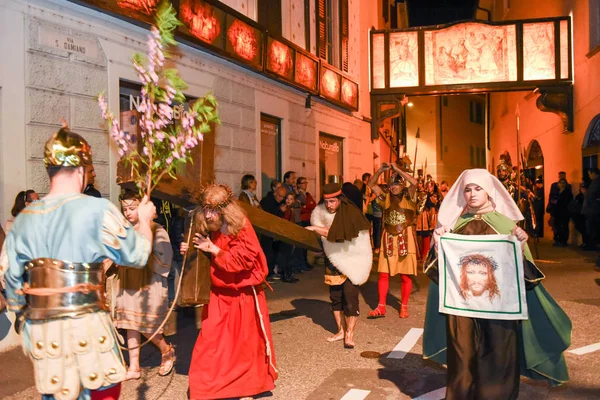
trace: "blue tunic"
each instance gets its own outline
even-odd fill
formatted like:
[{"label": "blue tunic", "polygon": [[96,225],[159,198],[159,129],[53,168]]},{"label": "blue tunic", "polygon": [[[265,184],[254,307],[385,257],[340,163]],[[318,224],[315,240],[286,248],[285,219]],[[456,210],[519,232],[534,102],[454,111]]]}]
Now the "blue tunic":
[{"label": "blue tunic", "polygon": [[[140,268],[146,265],[151,249],[150,241],[135,230],[116,207],[106,199],[92,197],[77,193],[70,193],[32,203],[18,215],[5,242],[5,255],[2,268],[5,273],[6,292],[10,311],[20,312],[26,303],[26,297],[16,292],[23,287],[26,264],[35,259],[48,258],[77,263],[98,263],[107,258],[120,265]],[[35,352],[31,345],[32,326],[40,321],[25,321],[22,331],[24,349]],[[108,322],[110,317],[103,311],[95,313]],[[85,390],[80,393],[79,399],[88,398],[89,391]],[[114,339],[115,356],[120,357],[120,352]]]}]

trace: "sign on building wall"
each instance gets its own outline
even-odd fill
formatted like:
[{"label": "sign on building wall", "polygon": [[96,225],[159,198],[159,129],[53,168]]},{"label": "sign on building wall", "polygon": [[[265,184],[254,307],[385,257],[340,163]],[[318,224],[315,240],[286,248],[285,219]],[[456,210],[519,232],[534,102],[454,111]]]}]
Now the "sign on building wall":
[{"label": "sign on building wall", "polygon": [[549,86],[571,85],[573,79],[572,70],[570,16],[537,20],[507,21],[498,23],[468,22],[432,27],[413,28],[404,30],[371,31],[371,85],[373,94],[401,93],[406,94],[425,94],[474,91],[515,90],[532,89],[540,85]]}]

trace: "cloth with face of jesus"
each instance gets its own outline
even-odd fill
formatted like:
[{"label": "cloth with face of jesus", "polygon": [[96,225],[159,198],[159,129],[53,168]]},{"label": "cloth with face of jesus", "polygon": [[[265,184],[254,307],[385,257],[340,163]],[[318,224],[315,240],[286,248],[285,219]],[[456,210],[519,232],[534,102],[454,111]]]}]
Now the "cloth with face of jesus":
[{"label": "cloth with face of jesus", "polygon": [[499,320],[523,320],[528,318],[521,243],[514,236],[493,234],[489,235],[471,235],[467,238],[462,234],[448,233],[440,238],[438,265],[440,277],[439,313],[477,318]]},{"label": "cloth with face of jesus", "polygon": [[[438,285],[443,276],[438,273],[437,253],[433,247],[425,263],[425,272],[432,281],[429,287],[423,342],[423,357],[448,366],[448,376],[447,399],[481,398],[516,399],[519,391],[519,374],[537,380],[547,380],[554,386],[570,380],[563,352],[570,346],[572,325],[569,318],[547,291],[541,282],[544,276],[534,263],[531,253],[525,243],[522,257],[528,316],[526,321],[475,318],[439,313],[439,298],[443,293]],[[453,232],[468,239],[473,235],[509,235],[516,223],[504,215],[495,211],[479,215],[464,214],[455,222]]]}]

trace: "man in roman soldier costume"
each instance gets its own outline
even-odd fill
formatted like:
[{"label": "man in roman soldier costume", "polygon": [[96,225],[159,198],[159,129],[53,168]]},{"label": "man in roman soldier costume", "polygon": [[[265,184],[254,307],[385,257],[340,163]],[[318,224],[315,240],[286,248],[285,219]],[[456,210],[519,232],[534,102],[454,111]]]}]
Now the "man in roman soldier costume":
[{"label": "man in roman soldier costume", "polygon": [[152,238],[151,222],[156,212],[155,206],[145,197],[138,207],[139,225],[137,231],[108,200],[81,194],[87,184],[87,171],[92,165],[92,154],[89,144],[79,135],[63,127],[45,143],[44,160],[50,180],[50,190],[46,197],[30,205],[19,214],[6,240],[6,248],[8,264],[5,279],[10,311],[16,312],[20,321],[24,349],[33,362],[37,389],[47,399],[115,399],[119,397],[120,383],[125,378],[126,370],[105,302],[103,286],[104,274],[102,260],[109,259],[118,265],[140,268],[146,265],[150,254]]},{"label": "man in roman soldier costume", "polygon": [[[200,195],[198,212],[205,222],[206,227],[199,230],[208,233],[205,237],[200,232],[195,235],[193,246],[211,256],[210,274],[211,278],[210,301],[203,309],[202,327],[193,351],[189,374],[190,396],[192,400],[230,398],[251,399],[255,395],[272,390],[277,376],[267,303],[262,285],[268,273],[267,262],[251,223],[233,197],[231,189],[225,185],[210,185]],[[183,242],[181,252],[187,252],[187,243]]]},{"label": "man in roman soldier costume", "polygon": [[338,331],[326,340],[330,342],[344,340],[344,348],[354,349],[354,332],[359,313],[359,286],[368,280],[372,264],[372,256],[370,236],[370,224],[364,215],[342,192],[341,184],[331,183],[324,186],[323,191],[323,202],[314,209],[311,215],[311,226],[306,228],[320,234],[325,256],[325,283],[329,285],[331,305]]},{"label": "man in roman soldier costume", "polygon": [[[389,277],[400,274],[402,279],[401,288],[402,302],[400,312],[400,318],[408,318],[408,302],[412,287],[412,281],[411,276],[416,276],[418,267],[417,258],[417,245],[414,227],[417,209],[416,198],[416,190],[417,180],[394,164],[383,164],[369,181],[369,185],[378,197],[384,209],[383,223],[384,231],[378,266],[379,276],[378,284],[379,302],[377,307],[368,314],[373,318],[384,317],[386,313],[386,300],[389,287]],[[388,182],[389,192],[385,194],[377,182],[383,172],[389,170],[394,171]],[[410,183],[410,187],[406,188],[406,182]]]},{"label": "man in roman soldier costume", "polygon": [[500,163],[497,167],[497,177],[507,190],[511,196],[516,202],[516,185],[513,179],[511,178],[512,174],[512,167],[510,155],[506,152],[500,156]]}]

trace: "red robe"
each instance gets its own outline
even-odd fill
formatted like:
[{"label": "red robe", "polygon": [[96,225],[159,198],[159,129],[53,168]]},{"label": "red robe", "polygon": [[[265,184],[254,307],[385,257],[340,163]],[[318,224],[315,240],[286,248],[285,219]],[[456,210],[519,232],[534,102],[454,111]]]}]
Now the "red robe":
[{"label": "red robe", "polygon": [[[250,396],[272,390],[277,377],[268,309],[265,295],[262,289],[257,286],[263,283],[268,272],[266,259],[250,222],[246,220],[244,227],[236,237],[216,232],[212,234],[212,242],[222,250],[213,258],[211,265],[211,291],[209,304],[203,308],[202,327],[193,351],[189,374],[190,399],[194,400],[201,399],[217,399]],[[258,301],[266,336],[270,345],[270,357],[268,357],[265,337],[255,302]],[[255,287],[257,298],[253,295],[252,287]]]}]

